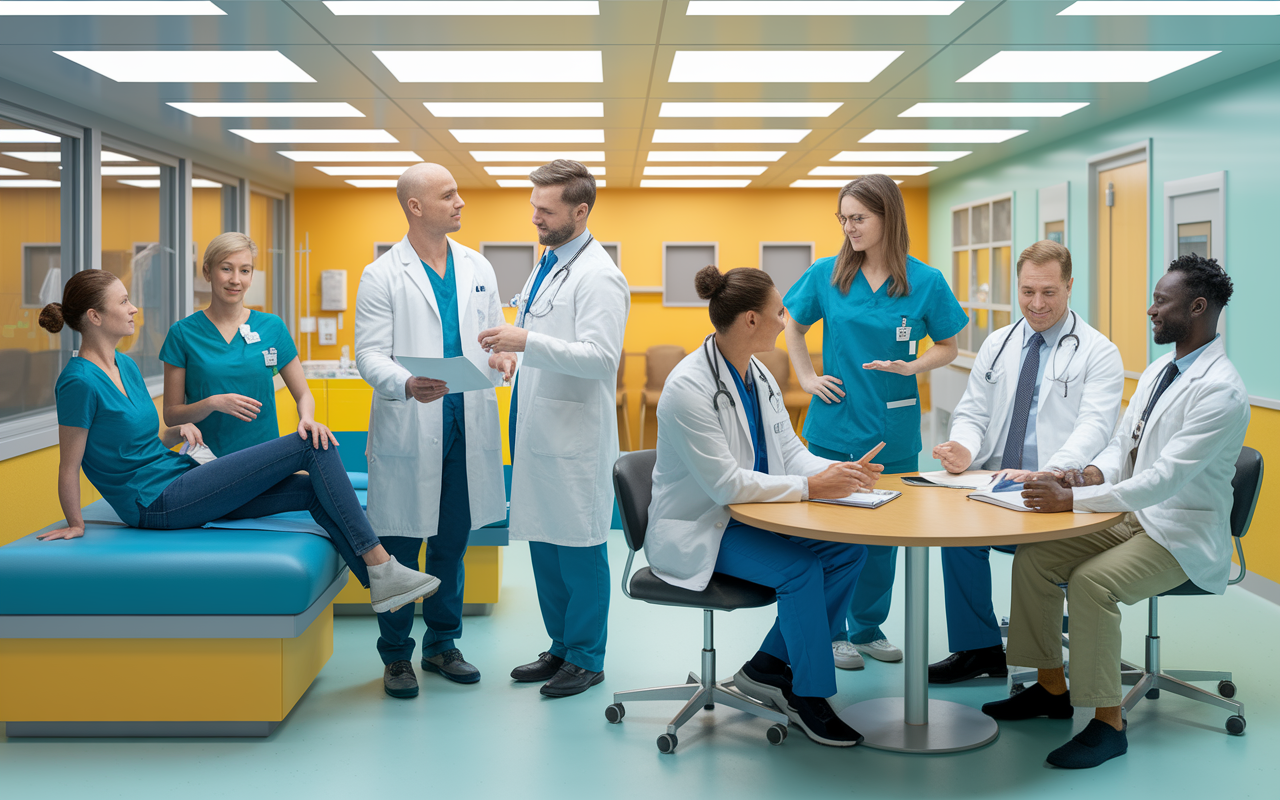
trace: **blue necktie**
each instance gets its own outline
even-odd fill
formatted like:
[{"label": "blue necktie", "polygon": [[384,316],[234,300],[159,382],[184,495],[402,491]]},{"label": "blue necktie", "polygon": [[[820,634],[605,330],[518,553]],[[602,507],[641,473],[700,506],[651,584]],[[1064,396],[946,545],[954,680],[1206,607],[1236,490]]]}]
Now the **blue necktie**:
[{"label": "blue necktie", "polygon": [[525,306],[526,310],[530,307],[540,288],[544,280],[557,262],[558,258],[554,251],[548,250],[539,265],[537,274],[528,299]]},{"label": "blue necktie", "polygon": [[1021,469],[1025,445],[1026,431],[1038,375],[1040,358],[1040,347],[1044,340],[1043,336],[1038,332],[1033,335],[1028,345],[1029,349],[1020,373],[1008,435],[1001,463],[1001,469]]},{"label": "blue necktie", "polygon": [[[531,306],[543,281],[558,260],[555,251],[548,250],[543,257],[528,298],[524,303],[525,314]],[[513,457],[515,453],[515,436],[517,424],[518,406],[518,387],[519,377],[518,374],[512,390],[509,414],[509,450]]]}]

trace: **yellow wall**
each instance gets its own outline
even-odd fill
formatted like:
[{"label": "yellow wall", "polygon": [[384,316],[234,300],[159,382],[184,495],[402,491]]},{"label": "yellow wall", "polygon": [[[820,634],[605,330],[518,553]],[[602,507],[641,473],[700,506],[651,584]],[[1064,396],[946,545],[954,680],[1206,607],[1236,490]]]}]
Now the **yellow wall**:
[{"label": "yellow wall", "polygon": [[[57,244],[60,240],[60,191],[56,189],[6,189],[0,192],[0,349],[23,349],[36,352],[60,347],[58,336],[48,335],[37,327],[39,308],[23,308],[23,281],[22,272],[24,244]],[[0,375],[0,379],[10,379],[11,376]],[[43,281],[43,274],[36,279]]]}]

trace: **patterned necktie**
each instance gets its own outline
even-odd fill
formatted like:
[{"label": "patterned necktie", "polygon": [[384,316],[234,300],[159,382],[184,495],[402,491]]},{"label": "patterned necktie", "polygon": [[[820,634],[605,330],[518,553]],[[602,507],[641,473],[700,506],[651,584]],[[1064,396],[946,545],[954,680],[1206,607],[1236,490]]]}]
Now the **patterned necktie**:
[{"label": "patterned necktie", "polygon": [[1044,341],[1043,336],[1037,331],[1032,337],[1028,345],[1029,349],[1022,367],[1019,377],[1008,435],[1001,463],[1001,469],[1021,469],[1025,445],[1026,431],[1039,369],[1040,355],[1040,348]]},{"label": "patterned necktie", "polygon": [[1142,440],[1146,423],[1160,397],[1180,373],[1176,363],[1170,362],[1163,372],[1159,382],[1152,393],[1148,402],[1131,436],[1133,446],[1129,453],[1129,467],[1131,472],[1135,467],[1138,448]]}]

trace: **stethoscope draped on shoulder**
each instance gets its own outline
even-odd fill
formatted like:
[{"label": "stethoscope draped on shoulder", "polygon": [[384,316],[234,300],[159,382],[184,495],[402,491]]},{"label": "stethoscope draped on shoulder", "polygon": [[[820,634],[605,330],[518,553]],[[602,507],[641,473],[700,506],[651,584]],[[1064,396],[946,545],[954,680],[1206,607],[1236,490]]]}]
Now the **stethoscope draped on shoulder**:
[{"label": "stethoscope draped on shoulder", "polygon": [[[589,233],[587,239],[570,260],[562,266],[558,267],[550,277],[551,284],[543,288],[535,299],[535,302],[544,301],[544,305],[540,307],[541,311],[535,311],[532,307],[527,305],[527,297],[522,293],[514,296],[510,306],[519,308],[519,312],[516,326],[523,328],[526,317],[541,318],[547,316],[554,308],[554,302],[560,290],[567,282],[569,275],[570,267],[595,239]],[[533,275],[529,276],[531,281],[535,279],[537,266]],[[543,259],[547,251],[544,247]]]},{"label": "stethoscope draped on shoulder", "polygon": [[[1080,339],[1075,332],[1078,321],[1077,313],[1071,310],[1072,324],[1068,333],[1060,337],[1050,357],[1051,364],[1046,365],[1045,374],[1051,381],[1062,383],[1064,388],[1064,397],[1067,397],[1071,376],[1069,371],[1072,362],[1080,346]],[[996,366],[999,362],[1000,357],[1019,326],[1025,322],[1025,318],[1021,318],[1010,329],[992,361],[990,366],[985,373],[984,378],[988,384],[995,385],[998,381],[998,376],[993,377]],[[1065,365],[1061,370],[1056,370],[1058,352],[1068,340],[1072,340],[1071,352]]]},{"label": "stethoscope draped on shoulder", "polygon": [[[711,333],[705,338],[702,347],[708,367],[717,385],[717,389],[713,396],[713,408],[719,413],[718,402],[721,395],[725,396],[728,400],[730,408],[736,408],[736,402],[721,377],[717,362],[711,350],[715,334]],[[768,388],[768,400],[770,404],[776,411],[780,410],[781,402],[778,398],[771,383],[761,367],[753,360],[749,363],[754,366],[758,375],[765,383]],[[748,370],[747,378],[750,378],[750,370]]]}]

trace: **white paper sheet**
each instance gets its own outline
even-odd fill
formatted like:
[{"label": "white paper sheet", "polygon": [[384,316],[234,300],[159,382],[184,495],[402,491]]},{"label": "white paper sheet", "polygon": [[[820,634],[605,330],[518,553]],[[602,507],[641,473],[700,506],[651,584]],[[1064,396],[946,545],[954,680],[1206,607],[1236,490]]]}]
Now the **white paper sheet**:
[{"label": "white paper sheet", "polygon": [[920,472],[920,477],[939,485],[953,488],[976,489],[983,489],[989,487],[995,471],[985,470],[973,470],[958,475],[943,471]]},{"label": "white paper sheet", "polygon": [[395,356],[395,360],[417,377],[423,377],[446,381],[449,394],[487,389],[493,389],[494,385],[488,376],[482,372],[466,357],[440,358],[432,358],[401,356]]}]

